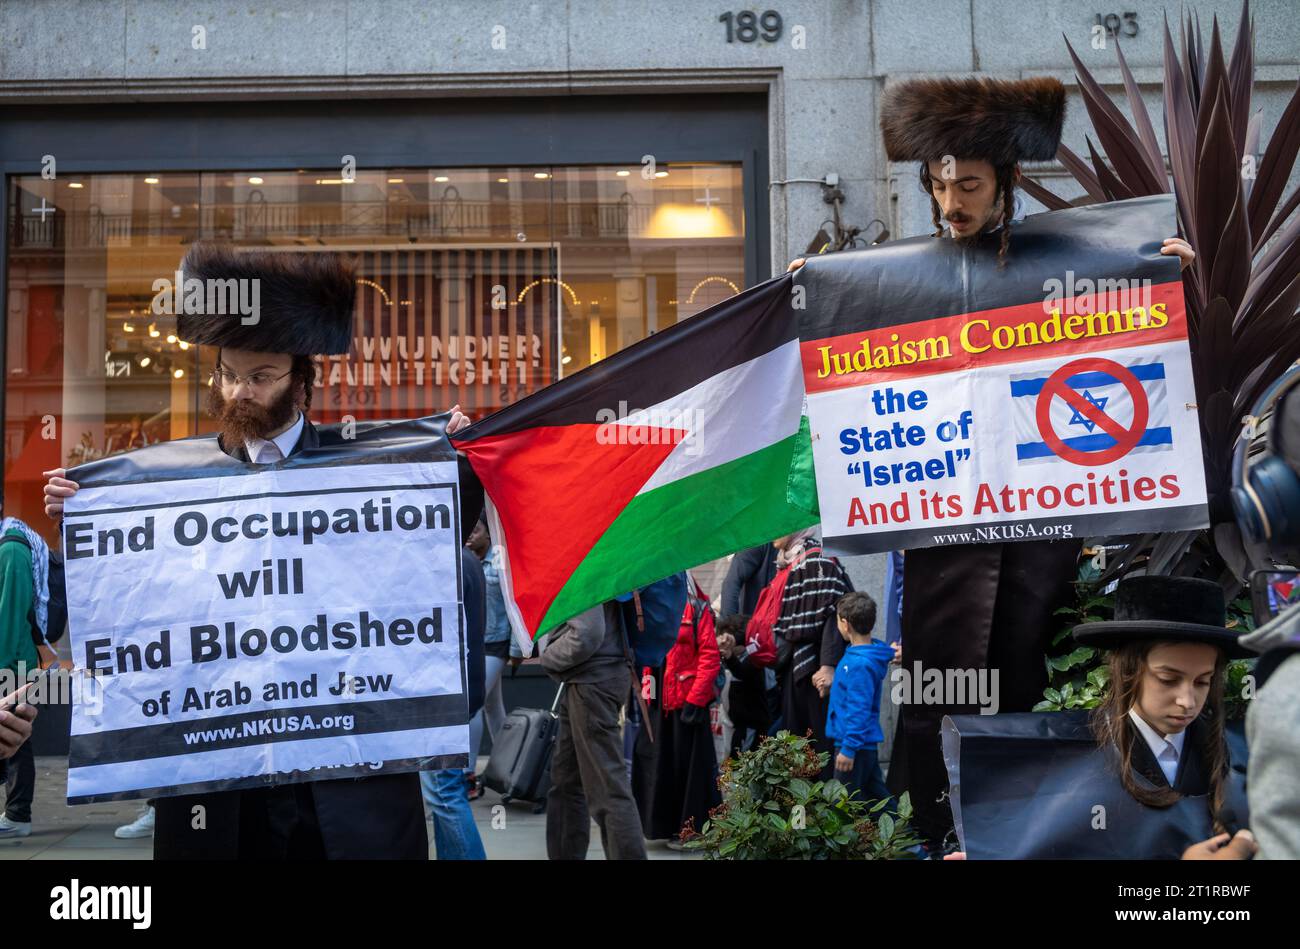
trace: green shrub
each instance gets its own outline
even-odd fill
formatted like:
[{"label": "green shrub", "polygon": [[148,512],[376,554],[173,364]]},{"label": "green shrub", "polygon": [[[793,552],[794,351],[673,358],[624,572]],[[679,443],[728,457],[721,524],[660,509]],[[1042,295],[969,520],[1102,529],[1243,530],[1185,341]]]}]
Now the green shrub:
[{"label": "green shrub", "polygon": [[900,796],[895,817],[885,811],[887,801],[869,802],[861,800],[838,781],[819,779],[830,755],[816,752],[809,740],[784,731],[763,740],[757,748],[725,761],[718,781],[724,802],[712,810],[700,834],[688,824],[681,836],[688,849],[702,851],[711,859],[743,860],[764,859],[897,859],[915,856],[910,850],[920,842],[910,831],[911,807],[907,793]]}]

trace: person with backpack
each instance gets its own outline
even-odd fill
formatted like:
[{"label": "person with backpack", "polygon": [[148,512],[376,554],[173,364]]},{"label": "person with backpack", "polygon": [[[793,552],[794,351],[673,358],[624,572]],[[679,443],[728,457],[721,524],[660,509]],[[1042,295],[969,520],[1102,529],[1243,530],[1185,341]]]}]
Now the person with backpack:
[{"label": "person with backpack", "polygon": [[661,667],[649,671],[642,694],[650,709],[650,729],[642,728],[638,733],[634,757],[632,783],[643,829],[648,840],[667,838],[669,848],[678,850],[680,830],[689,822],[698,830],[707,818],[710,809],[721,803],[717,783],[717,760],[712,737],[710,707],[715,696],[715,680],[721,667],[712,608],[699,584],[692,581],[692,591],[682,615],[676,641]]},{"label": "person with backpack", "polygon": [[[781,682],[782,728],[800,737],[810,733],[816,751],[834,754],[825,732],[833,674],[847,646],[838,631],[836,602],[854,587],[837,559],[823,555],[816,526],[773,541],[779,552],[777,577],[773,581],[768,600],[780,595],[772,635],[777,647],[776,669]],[[765,605],[761,599],[754,616],[762,614]]]},{"label": "person with backpack", "polygon": [[[36,644],[43,643],[49,622],[49,553],[46,543],[21,520],[7,516],[0,525],[0,669],[13,678],[16,687],[28,681],[30,674],[41,666]],[[29,837],[32,831],[31,807],[35,789],[35,762],[31,741],[23,741],[2,764],[6,794],[5,809],[0,818],[0,840]],[[15,713],[5,708],[6,716]]]},{"label": "person with backpack", "polygon": [[590,841],[590,828],[593,818],[599,828],[606,859],[646,859],[645,844],[623,754],[619,716],[633,678],[630,651],[623,625],[621,604],[613,599],[567,620],[550,633],[540,658],[542,666],[562,687],[557,705],[558,729],[551,762],[551,783],[545,814],[548,859],[585,859]]},{"label": "person with backpack", "polygon": [[730,561],[721,592],[720,619],[726,619],[734,615],[749,615],[753,613],[762,590],[770,584],[777,570],[777,551],[771,543],[761,545],[736,552]]}]

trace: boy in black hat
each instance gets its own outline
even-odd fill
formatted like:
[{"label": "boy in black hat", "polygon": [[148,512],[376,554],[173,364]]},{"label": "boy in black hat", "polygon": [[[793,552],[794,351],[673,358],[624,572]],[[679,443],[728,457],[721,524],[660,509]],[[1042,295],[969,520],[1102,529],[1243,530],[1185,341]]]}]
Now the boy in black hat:
[{"label": "boy in black hat", "polygon": [[1227,748],[1223,736],[1224,670],[1229,659],[1250,656],[1234,631],[1227,629],[1223,590],[1213,581],[1185,577],[1141,576],[1123,580],[1117,588],[1114,619],[1075,627],[1073,634],[1079,644],[1110,650],[1110,677],[1105,701],[1094,712],[1093,725],[1099,744],[1115,746],[1120,758],[1120,781],[1135,800],[1156,807],[1166,806],[1184,795],[1207,795],[1217,830],[1224,807],[1224,785],[1227,775]]},{"label": "boy in black hat", "polygon": [[[967,758],[963,748],[950,749],[962,771],[964,842],[975,853],[1001,856],[1145,859],[1196,858],[1249,858],[1256,849],[1239,780],[1234,781],[1224,727],[1225,668],[1228,660],[1249,655],[1235,631],[1227,628],[1224,595],[1217,582],[1186,577],[1140,576],[1123,579],[1116,590],[1114,620],[1078,625],[1072,633],[1080,644],[1109,650],[1107,696],[1085,721],[1079,711],[1001,716],[989,721],[983,753]],[[1091,737],[1096,749],[1084,754],[1079,743]],[[969,721],[955,730],[979,731]]]}]

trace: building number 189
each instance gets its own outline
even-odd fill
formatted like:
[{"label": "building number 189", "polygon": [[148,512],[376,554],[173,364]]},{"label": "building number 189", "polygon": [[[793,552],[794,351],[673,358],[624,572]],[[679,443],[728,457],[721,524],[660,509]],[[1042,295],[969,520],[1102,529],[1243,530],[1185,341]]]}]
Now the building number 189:
[{"label": "building number 189", "polygon": [[759,16],[752,11],[742,11],[738,13],[727,12],[719,16],[718,20],[726,25],[728,43],[739,41],[745,43],[754,43],[759,37],[768,42],[773,43],[781,39],[783,23],[781,15],[772,9]]}]

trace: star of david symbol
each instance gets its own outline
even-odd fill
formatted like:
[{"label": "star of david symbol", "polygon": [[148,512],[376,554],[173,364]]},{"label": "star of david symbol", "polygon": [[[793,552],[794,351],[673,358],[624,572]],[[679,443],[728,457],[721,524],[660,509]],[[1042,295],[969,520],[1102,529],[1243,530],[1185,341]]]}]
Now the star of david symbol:
[{"label": "star of david symbol", "polygon": [[[1080,409],[1075,409],[1068,423],[1070,425],[1082,425],[1088,433],[1092,433],[1096,426],[1095,422],[1081,414]],[[1093,396],[1087,389],[1082,394],[1085,401],[1096,407],[1100,411],[1104,411],[1106,405],[1110,398],[1106,396],[1099,398]]]}]

